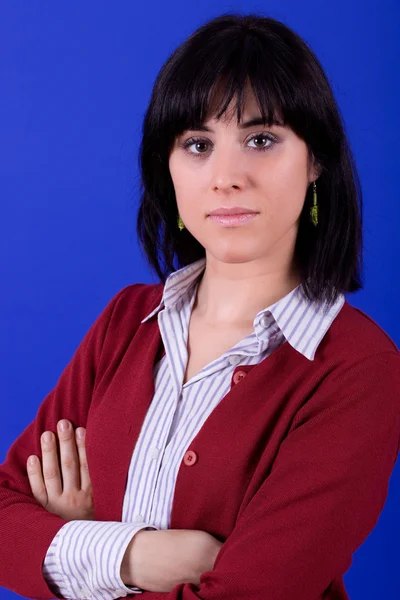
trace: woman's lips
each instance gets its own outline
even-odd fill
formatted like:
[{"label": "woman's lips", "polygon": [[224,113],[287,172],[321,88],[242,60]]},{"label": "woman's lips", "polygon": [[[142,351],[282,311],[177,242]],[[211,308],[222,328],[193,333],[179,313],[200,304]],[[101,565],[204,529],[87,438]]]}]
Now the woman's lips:
[{"label": "woman's lips", "polygon": [[257,216],[260,213],[244,213],[246,214],[228,215],[209,215],[208,218],[212,220],[218,224],[224,226],[235,226],[244,224]]}]

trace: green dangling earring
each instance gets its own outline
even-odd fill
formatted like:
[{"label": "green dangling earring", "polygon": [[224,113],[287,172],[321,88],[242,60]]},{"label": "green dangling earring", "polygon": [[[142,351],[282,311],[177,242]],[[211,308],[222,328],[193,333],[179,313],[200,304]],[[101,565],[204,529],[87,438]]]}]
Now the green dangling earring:
[{"label": "green dangling earring", "polygon": [[311,208],[310,212],[311,220],[314,226],[318,226],[318,213],[317,198],[316,183],[314,180],[313,185],[313,205]]},{"label": "green dangling earring", "polygon": [[178,222],[177,220],[178,227],[180,231],[184,229],[185,227],[185,226],[179,214],[178,215]]}]

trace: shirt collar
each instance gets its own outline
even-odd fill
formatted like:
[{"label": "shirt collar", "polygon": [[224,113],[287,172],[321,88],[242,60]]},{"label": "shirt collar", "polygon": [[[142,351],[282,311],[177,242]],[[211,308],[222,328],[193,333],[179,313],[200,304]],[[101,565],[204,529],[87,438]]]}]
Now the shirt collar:
[{"label": "shirt collar", "polygon": [[[260,319],[265,314],[272,314],[283,335],[291,345],[309,359],[313,360],[317,347],[345,302],[345,298],[342,293],[330,308],[317,301],[312,302],[305,296],[302,283],[281,299],[259,312],[255,317],[255,321]],[[196,282],[206,265],[206,258],[204,257],[170,274],[166,280],[160,302],[140,323],[145,323],[163,308],[173,308],[187,293],[190,287]]]}]

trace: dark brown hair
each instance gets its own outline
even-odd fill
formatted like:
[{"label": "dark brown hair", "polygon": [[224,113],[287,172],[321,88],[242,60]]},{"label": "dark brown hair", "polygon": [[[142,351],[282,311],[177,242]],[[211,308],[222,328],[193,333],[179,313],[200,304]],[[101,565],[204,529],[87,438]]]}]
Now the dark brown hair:
[{"label": "dark brown hair", "polygon": [[263,118],[270,125],[278,110],[286,125],[305,141],[310,152],[322,169],[317,182],[319,214],[318,226],[314,227],[308,215],[312,204],[312,184],[308,189],[300,219],[295,255],[300,270],[304,291],[309,299],[333,303],[340,292],[355,292],[363,287],[360,274],[363,267],[362,242],[362,195],[358,174],[336,101],[324,70],[313,52],[303,39],[286,25],[274,19],[254,14],[222,14],[201,26],[175,50],[162,67],[156,79],[144,120],[139,157],[141,199],[137,219],[137,235],[149,264],[163,282],[171,272],[205,256],[205,249],[185,228],[181,233],[177,226],[177,203],[168,164],[170,152],[176,137],[187,129],[196,129],[209,115],[210,100],[217,86],[223,82],[221,102],[214,108],[217,120],[223,115],[233,96],[237,99],[237,121],[241,118],[243,98],[246,86],[250,81]]}]

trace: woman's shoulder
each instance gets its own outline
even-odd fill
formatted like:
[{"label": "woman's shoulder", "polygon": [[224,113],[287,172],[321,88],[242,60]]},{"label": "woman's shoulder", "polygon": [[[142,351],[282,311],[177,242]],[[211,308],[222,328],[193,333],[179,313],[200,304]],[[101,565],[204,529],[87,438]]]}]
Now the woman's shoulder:
[{"label": "woman's shoulder", "polygon": [[378,354],[384,352],[392,352],[400,356],[400,351],[394,340],[390,335],[373,317],[357,307],[353,305],[346,299],[341,310],[332,324],[329,337],[331,342],[348,354],[354,356],[358,355],[367,357],[373,354]]},{"label": "woman's shoulder", "polygon": [[158,305],[162,296],[163,283],[146,283],[140,282],[129,284],[119,290],[111,299],[109,305],[113,304],[112,321],[121,321],[139,322]]},{"label": "woman's shoulder", "polygon": [[139,282],[137,283],[132,283],[120,289],[117,295],[121,295],[122,304],[127,308],[134,306],[136,308],[141,307],[145,307],[150,309],[157,299],[160,300],[162,295],[163,283],[149,283]]}]

